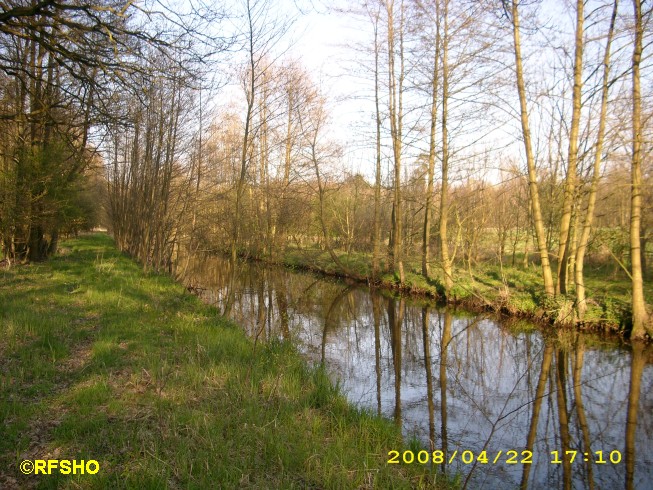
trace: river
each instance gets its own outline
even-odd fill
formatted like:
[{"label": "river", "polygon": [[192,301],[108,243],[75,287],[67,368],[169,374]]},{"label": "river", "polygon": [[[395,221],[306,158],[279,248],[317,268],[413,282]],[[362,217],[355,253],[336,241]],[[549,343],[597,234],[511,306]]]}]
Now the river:
[{"label": "river", "polygon": [[438,470],[461,474],[461,483],[471,488],[622,488],[653,489],[653,364],[650,350],[617,346],[594,337],[573,332],[551,332],[545,335],[528,323],[442,307],[423,299],[395,297],[357,284],[245,261],[233,267],[221,257],[192,259],[183,282],[199,288],[200,296],[239,324],[258,341],[276,338],[292,341],[311,363],[323,363],[334,381],[352,403],[393,420],[400,425],[406,440],[411,442],[412,452],[383,455],[388,460],[438,463]]}]

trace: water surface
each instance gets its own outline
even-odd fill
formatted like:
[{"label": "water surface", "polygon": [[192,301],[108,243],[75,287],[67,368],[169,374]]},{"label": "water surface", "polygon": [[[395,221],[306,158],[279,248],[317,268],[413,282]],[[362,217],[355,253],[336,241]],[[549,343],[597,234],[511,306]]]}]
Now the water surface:
[{"label": "water surface", "polygon": [[[292,341],[310,361],[323,364],[353,403],[394,420],[423,452],[412,455],[416,460],[436,460],[440,471],[459,472],[469,488],[618,488],[653,489],[653,370],[650,351],[603,345],[594,338],[570,332],[545,337],[535,329],[523,334],[494,318],[441,307],[423,300],[390,297],[363,286],[255,263],[240,263],[233,267],[224,259],[212,257],[192,260],[184,281],[201,288],[201,296],[245,328],[249,335],[261,341],[276,337]],[[411,454],[398,454],[397,460],[411,459]]]}]

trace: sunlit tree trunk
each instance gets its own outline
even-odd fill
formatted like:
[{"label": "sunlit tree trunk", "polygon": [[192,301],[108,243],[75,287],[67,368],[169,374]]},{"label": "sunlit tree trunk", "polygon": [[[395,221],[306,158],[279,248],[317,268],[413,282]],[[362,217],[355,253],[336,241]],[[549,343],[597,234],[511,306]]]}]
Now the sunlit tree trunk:
[{"label": "sunlit tree trunk", "polygon": [[441,264],[444,276],[445,294],[449,297],[453,284],[453,270],[449,251],[447,230],[449,207],[449,182],[448,178],[449,170],[448,118],[449,80],[448,50],[449,44],[448,19],[448,12],[449,0],[444,0],[444,10],[442,13],[442,18],[444,23],[442,41],[442,138],[441,189],[439,235],[440,243],[440,252]]},{"label": "sunlit tree trunk", "polygon": [[394,163],[394,185],[392,215],[392,230],[389,251],[389,268],[392,272],[398,269],[401,283],[405,282],[401,255],[402,245],[402,213],[401,180],[403,125],[403,100],[404,66],[404,6],[402,1],[400,4],[399,41],[399,73],[396,72],[396,62],[395,45],[396,41],[395,32],[394,0],[386,0],[387,22],[387,31],[389,90],[389,112]]},{"label": "sunlit tree trunk", "polygon": [[192,188],[192,182],[194,179],[194,201],[192,205],[192,213],[191,224],[189,232],[189,236],[184,264],[179,277],[185,276],[187,270],[190,262],[191,257],[199,246],[195,244],[195,237],[196,231],[198,206],[200,199],[200,186],[202,178],[203,137],[204,128],[203,121],[202,88],[200,86],[199,93],[199,127],[197,155],[195,159],[191,161],[191,166],[189,183],[189,187]]},{"label": "sunlit tree trunk", "polygon": [[437,117],[437,99],[439,88],[439,72],[440,38],[439,0],[436,0],[436,31],[431,84],[431,104],[429,144],[428,166],[426,195],[423,228],[422,259],[422,273],[426,279],[430,279],[430,248],[432,211],[433,203],[435,156],[435,148]]},{"label": "sunlit tree trunk", "polygon": [[599,119],[599,125],[595,149],[593,173],[581,234],[576,252],[575,265],[575,284],[576,306],[578,317],[582,321],[587,309],[583,271],[585,254],[590,235],[593,219],[601,167],[603,146],[605,132],[609,91],[610,53],[618,7],[618,0],[614,2],[603,61],[603,78],[601,96],[601,103]]},{"label": "sunlit tree trunk", "polygon": [[379,94],[380,87],[379,74],[379,59],[380,49],[378,37],[379,19],[379,14],[377,10],[374,15],[373,19],[374,37],[374,54],[375,64],[374,68],[375,88],[374,87],[376,134],[375,149],[376,153],[375,160],[374,208],[373,229],[372,274],[375,278],[379,275],[380,269],[380,255],[381,241],[380,237],[381,185],[381,118]]},{"label": "sunlit tree trunk", "polygon": [[532,147],[531,134],[529,125],[525,86],[523,72],[521,49],[519,16],[518,7],[518,0],[512,0],[511,8],[517,87],[519,95],[522,130],[528,170],[529,188],[534,226],[541,263],[545,294],[553,297],[555,291],[546,243],[546,236],[542,216],[534,157]]},{"label": "sunlit tree trunk", "polygon": [[248,163],[248,151],[250,144],[250,133],[255,99],[256,81],[256,69],[254,39],[254,28],[251,9],[248,2],[247,14],[248,16],[249,36],[248,68],[247,79],[245,84],[246,100],[247,106],[245,116],[240,161],[240,168],[236,183],[236,189],[235,206],[232,227],[231,256],[231,260],[235,263],[237,257],[237,253],[240,237],[242,206],[243,195]]},{"label": "sunlit tree trunk", "polygon": [[633,101],[632,120],[633,139],[631,169],[631,208],[630,231],[630,251],[632,286],[632,313],[633,327],[631,337],[635,339],[643,339],[647,334],[653,337],[653,326],[650,325],[647,312],[643,288],[643,279],[641,263],[641,212],[642,152],[641,148],[642,138],[641,108],[640,67],[642,55],[643,22],[640,0],[633,0],[635,28],[635,40],[632,61],[632,97]]},{"label": "sunlit tree trunk", "polygon": [[268,105],[269,93],[270,91],[268,75],[264,74],[262,84],[262,91],[259,103],[259,114],[260,122],[258,131],[259,135],[259,176],[258,193],[259,235],[262,243],[256,247],[270,256],[272,247],[271,240],[271,233],[272,225],[271,220],[270,197],[269,162],[270,154],[268,141],[269,133],[268,118],[270,117]]},{"label": "sunlit tree trunk", "polygon": [[578,150],[578,139],[581,109],[582,73],[583,60],[584,6],[584,0],[576,0],[576,24],[572,108],[572,114],[569,138],[568,157],[564,196],[560,227],[558,258],[558,270],[556,286],[556,293],[567,294],[567,276],[571,245],[570,241],[571,229],[572,210],[574,203],[577,174]]}]

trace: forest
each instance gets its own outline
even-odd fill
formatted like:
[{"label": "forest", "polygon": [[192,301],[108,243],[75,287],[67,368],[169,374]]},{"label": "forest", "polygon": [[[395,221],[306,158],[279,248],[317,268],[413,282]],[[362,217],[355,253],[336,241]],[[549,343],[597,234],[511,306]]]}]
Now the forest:
[{"label": "forest", "polygon": [[[497,297],[507,302],[520,290],[527,289],[535,308],[555,310],[550,316],[557,324],[583,324],[605,316],[611,284],[623,284],[624,312],[617,322],[632,339],[652,338],[653,150],[653,75],[651,63],[652,3],[641,0],[376,0],[353,2],[277,2],[270,0],[197,1],[49,0],[6,0],[0,11],[0,252],[3,266],[44,260],[56,253],[60,238],[100,226],[108,228],[120,249],[138,259],[144,269],[181,274],[191,256],[208,252],[308,267],[319,259],[333,273],[403,289],[421,283],[451,302],[466,294],[481,295],[475,285],[493,278]],[[320,18],[346,24],[346,29],[333,32],[323,53],[338,53],[338,59],[317,52],[301,54]],[[328,64],[321,73],[310,56]]]}]

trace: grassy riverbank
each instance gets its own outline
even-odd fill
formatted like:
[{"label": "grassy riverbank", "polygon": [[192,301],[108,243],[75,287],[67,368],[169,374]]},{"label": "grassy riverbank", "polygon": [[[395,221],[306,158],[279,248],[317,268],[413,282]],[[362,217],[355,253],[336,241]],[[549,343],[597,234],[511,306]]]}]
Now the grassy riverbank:
[{"label": "grassy riverbank", "polygon": [[[465,269],[455,269],[455,285],[451,293],[450,302],[478,310],[490,310],[516,317],[521,317],[564,325],[573,321],[574,294],[546,301],[542,293],[540,267],[532,264],[526,269],[514,267],[483,264],[474,267],[471,272]],[[631,287],[629,278],[623,271],[604,268],[586,269],[587,311],[580,328],[621,335],[630,327],[630,315]],[[287,267],[311,270],[333,275],[348,276],[358,280],[364,280],[372,276],[371,257],[367,254],[354,252],[350,254],[338,253],[339,259],[347,270],[338,268],[327,252],[316,249],[289,249],[281,260]],[[400,286],[398,277],[394,274],[383,274],[376,285],[384,288],[407,291],[416,294],[443,299],[444,279],[436,263],[432,264],[432,279],[428,281],[422,276],[419,257],[404,261],[405,283]],[[649,304],[653,303],[653,283],[645,282],[645,295]]]},{"label": "grassy riverbank", "polygon": [[[409,488],[431,486],[435,475],[422,465],[387,465],[388,451],[401,447],[401,434],[392,423],[354,410],[330,383],[323,371],[309,369],[292,346],[276,343],[256,346],[236,327],[166,276],[144,274],[136,263],[117,252],[108,236],[95,234],[64,242],[62,254],[48,262],[0,270],[0,428],[0,487],[7,488]],[[25,459],[91,459],[99,461],[100,471],[94,475],[21,475],[18,464]]]}]

